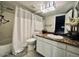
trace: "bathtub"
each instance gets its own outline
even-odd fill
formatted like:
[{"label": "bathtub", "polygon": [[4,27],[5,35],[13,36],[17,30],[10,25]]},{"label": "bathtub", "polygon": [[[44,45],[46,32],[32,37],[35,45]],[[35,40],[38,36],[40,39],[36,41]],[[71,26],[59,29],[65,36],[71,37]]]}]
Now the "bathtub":
[{"label": "bathtub", "polygon": [[11,53],[12,49],[12,45],[11,40],[7,39],[8,40],[4,40],[0,41],[0,57],[7,55],[10,53]]}]

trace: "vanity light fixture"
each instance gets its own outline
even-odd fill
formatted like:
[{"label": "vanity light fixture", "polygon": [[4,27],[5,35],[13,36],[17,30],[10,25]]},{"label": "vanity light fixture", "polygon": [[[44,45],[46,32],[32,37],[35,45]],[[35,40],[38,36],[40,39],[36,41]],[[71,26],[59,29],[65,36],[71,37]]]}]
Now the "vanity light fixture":
[{"label": "vanity light fixture", "polygon": [[41,10],[44,14],[45,13],[55,10],[55,2],[53,1],[46,1],[42,3]]}]

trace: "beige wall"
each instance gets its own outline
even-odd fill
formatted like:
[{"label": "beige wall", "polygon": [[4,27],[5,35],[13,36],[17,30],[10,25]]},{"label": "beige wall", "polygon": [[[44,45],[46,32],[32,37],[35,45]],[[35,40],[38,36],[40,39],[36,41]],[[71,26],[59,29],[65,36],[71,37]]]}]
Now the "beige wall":
[{"label": "beige wall", "polygon": [[6,11],[2,14],[4,15],[6,20],[10,20],[10,22],[0,25],[0,41],[3,40],[8,40],[6,39],[12,40],[12,38],[13,26],[14,18],[14,14]]},{"label": "beige wall", "polygon": [[46,16],[44,20],[45,20],[44,24],[45,22],[45,29],[50,32],[54,32],[55,28],[55,17],[53,16],[47,16],[47,18]]},{"label": "beige wall", "polygon": [[44,19],[44,21],[45,29],[50,32],[54,32],[55,30],[55,23],[56,19],[55,21],[56,16],[66,15],[64,14],[58,14],[56,15],[46,16]]}]

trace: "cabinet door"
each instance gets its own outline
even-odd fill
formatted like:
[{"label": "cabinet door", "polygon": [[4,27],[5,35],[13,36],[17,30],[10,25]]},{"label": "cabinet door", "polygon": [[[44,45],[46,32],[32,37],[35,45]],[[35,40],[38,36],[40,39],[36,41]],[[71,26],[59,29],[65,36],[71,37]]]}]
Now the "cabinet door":
[{"label": "cabinet door", "polygon": [[79,55],[74,54],[70,52],[67,52],[67,57],[79,57]]},{"label": "cabinet door", "polygon": [[44,50],[43,46],[43,42],[41,40],[37,40],[36,47],[36,51],[41,54],[44,55],[44,51],[42,50]]},{"label": "cabinet door", "polygon": [[65,50],[58,48],[59,47],[52,46],[52,57],[65,57]]},{"label": "cabinet door", "polygon": [[49,57],[51,56],[51,45],[41,40],[37,40],[37,46],[36,51],[44,56]]}]

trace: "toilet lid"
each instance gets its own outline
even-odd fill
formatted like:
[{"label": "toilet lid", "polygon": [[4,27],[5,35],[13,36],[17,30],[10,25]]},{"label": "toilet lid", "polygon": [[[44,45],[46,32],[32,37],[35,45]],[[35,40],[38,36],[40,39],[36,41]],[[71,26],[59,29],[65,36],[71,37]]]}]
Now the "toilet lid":
[{"label": "toilet lid", "polygon": [[32,39],[28,39],[27,41],[36,41],[36,39],[34,38],[30,38]]}]

